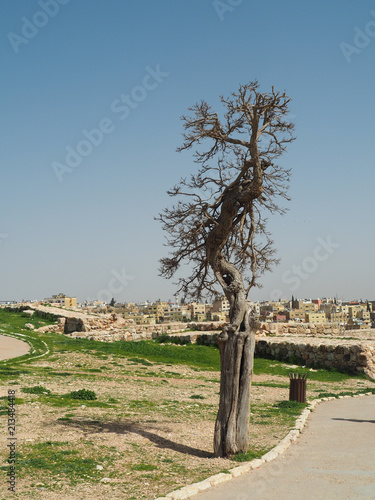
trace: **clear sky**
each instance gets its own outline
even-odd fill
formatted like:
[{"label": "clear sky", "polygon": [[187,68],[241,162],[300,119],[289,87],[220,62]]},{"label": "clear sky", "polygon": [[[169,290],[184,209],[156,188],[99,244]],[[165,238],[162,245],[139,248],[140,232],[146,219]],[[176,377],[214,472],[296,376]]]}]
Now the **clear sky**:
[{"label": "clear sky", "polygon": [[227,95],[241,84],[257,78],[265,92],[273,85],[292,97],[291,110],[298,138],[279,162],[292,169],[289,211],[284,217],[274,216],[269,225],[282,263],[262,278],[263,288],[252,292],[251,299],[331,296],[375,299],[374,231],[373,226],[375,173],[374,164],[375,2],[340,0],[305,2],[294,0],[256,2],[248,0],[137,0],[2,0],[1,5],[1,153],[0,268],[0,300],[40,299],[61,292],[83,299],[114,297],[118,302],[174,298],[175,286],[158,276],[158,260],[166,254],[163,231],[154,216],[170,203],[165,191],[196,168],[190,152],[176,153],[175,148],[181,144],[181,117],[194,102],[204,99],[216,107],[219,94]]}]

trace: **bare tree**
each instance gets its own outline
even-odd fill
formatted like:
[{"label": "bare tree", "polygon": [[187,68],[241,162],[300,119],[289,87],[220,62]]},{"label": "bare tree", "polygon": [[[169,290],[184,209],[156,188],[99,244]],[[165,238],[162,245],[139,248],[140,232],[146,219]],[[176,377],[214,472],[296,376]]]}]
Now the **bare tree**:
[{"label": "bare tree", "polygon": [[258,81],[241,86],[229,98],[219,97],[225,111],[221,119],[204,100],[190,108],[191,115],[182,117],[185,131],[183,143],[178,152],[195,147],[195,162],[201,165],[196,173],[182,180],[167,193],[178,200],[172,208],[167,208],[158,217],[168,235],[168,245],[173,249],[168,257],[161,259],[161,276],[172,278],[183,263],[188,264],[188,276],[179,278],[178,285],[183,294],[199,300],[207,292],[217,294],[217,283],[221,286],[230,304],[230,321],[218,337],[221,359],[220,403],[215,426],[214,451],[216,456],[229,457],[241,451],[246,452],[249,445],[250,390],[257,325],[247,298],[251,288],[259,285],[258,278],[276,262],[272,239],[266,229],[266,212],[284,214],[285,209],[277,204],[278,197],[288,200],[287,193],[290,171],[275,164],[275,160],[285,151],[288,144],[294,140],[293,133],[294,125],[286,120],[290,98],[272,88],[270,93],[260,93]]}]

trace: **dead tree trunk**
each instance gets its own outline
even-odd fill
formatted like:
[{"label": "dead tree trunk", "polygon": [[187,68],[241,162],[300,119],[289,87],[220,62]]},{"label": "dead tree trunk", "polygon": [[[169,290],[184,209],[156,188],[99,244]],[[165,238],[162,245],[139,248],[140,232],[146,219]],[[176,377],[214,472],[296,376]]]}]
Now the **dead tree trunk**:
[{"label": "dead tree trunk", "polygon": [[250,407],[250,392],[255,344],[255,322],[252,317],[250,307],[247,301],[242,275],[236,267],[224,257],[222,252],[236,223],[236,217],[241,206],[249,204],[262,193],[262,177],[260,173],[260,162],[254,162],[254,176],[252,181],[240,185],[236,182],[227,190],[223,194],[221,212],[215,225],[208,235],[206,244],[208,260],[230,304],[230,324],[225,327],[218,338],[221,360],[220,402],[215,426],[214,445],[214,452],[217,457],[228,457],[240,452],[247,452],[249,443]]},{"label": "dead tree trunk", "polygon": [[249,322],[249,308],[239,329],[230,325],[224,328],[218,339],[221,361],[220,403],[215,425],[214,446],[215,455],[221,457],[229,457],[239,452],[247,452],[249,444],[250,396],[251,377],[253,370],[253,360],[255,344],[255,332]]}]

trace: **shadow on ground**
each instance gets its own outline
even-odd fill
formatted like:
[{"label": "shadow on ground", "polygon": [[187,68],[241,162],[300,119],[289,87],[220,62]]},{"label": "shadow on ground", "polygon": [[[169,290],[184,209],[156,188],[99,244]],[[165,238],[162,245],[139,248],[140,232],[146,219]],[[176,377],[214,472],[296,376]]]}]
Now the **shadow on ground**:
[{"label": "shadow on ground", "polygon": [[149,422],[131,422],[115,421],[106,423],[95,420],[70,419],[65,421],[59,421],[58,424],[63,425],[67,427],[79,429],[85,434],[100,433],[105,433],[109,432],[119,434],[135,433],[143,437],[156,444],[158,448],[162,449],[167,448],[177,452],[190,455],[201,458],[214,458],[214,454],[209,452],[188,446],[165,438],[156,432],[169,432],[168,427],[161,425],[156,425],[152,426]]},{"label": "shadow on ground", "polygon": [[345,421],[351,422],[364,423],[375,423],[375,420],[368,420],[354,419],[336,418],[332,418],[332,420]]}]

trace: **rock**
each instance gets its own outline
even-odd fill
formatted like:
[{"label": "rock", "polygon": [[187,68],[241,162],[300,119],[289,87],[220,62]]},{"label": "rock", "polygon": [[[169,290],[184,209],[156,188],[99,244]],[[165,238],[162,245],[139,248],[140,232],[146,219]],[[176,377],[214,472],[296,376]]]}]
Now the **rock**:
[{"label": "rock", "polygon": [[24,314],[31,316],[33,316],[35,312],[34,310],[24,310],[23,313]]}]

